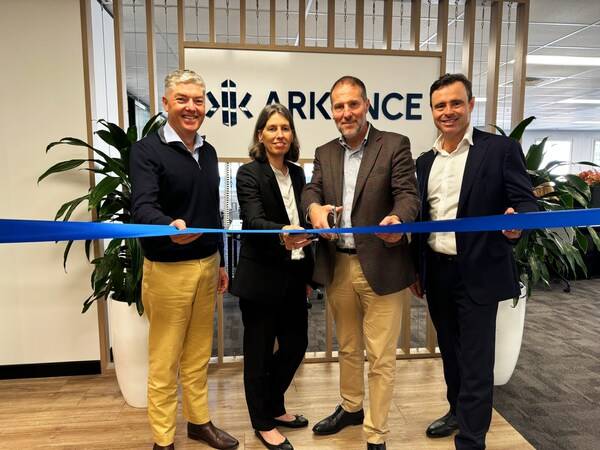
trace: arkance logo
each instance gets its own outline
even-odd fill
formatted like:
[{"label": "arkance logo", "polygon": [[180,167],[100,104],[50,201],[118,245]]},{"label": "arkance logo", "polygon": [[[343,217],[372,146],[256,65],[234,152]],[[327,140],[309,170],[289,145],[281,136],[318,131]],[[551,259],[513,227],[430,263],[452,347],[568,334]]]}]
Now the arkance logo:
[{"label": "arkance logo", "polygon": [[216,99],[212,92],[207,92],[207,97],[211,105],[209,110],[207,111],[206,116],[210,119],[221,107],[222,111],[222,121],[223,125],[232,127],[236,125],[238,121],[238,115],[237,110],[241,111],[249,119],[253,117],[247,106],[252,96],[250,93],[245,93],[238,105],[237,88],[237,84],[228,78],[221,83],[221,103]]}]

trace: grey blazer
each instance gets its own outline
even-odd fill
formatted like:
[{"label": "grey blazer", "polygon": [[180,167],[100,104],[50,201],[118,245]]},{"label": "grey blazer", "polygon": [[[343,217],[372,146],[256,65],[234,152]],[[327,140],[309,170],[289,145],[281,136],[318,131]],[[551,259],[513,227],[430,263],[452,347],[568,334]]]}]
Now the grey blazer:
[{"label": "grey blazer", "polygon": [[[414,166],[408,138],[400,134],[379,131],[372,126],[368,138],[360,166],[352,205],[351,218],[353,226],[363,226],[376,225],[386,216],[396,214],[402,222],[411,222],[416,219],[419,208],[419,200]],[[388,244],[372,234],[358,234],[354,236],[358,256],[362,270],[371,288],[380,296],[403,290],[415,281],[415,272],[406,236],[397,244]],[[312,181],[305,186],[302,196],[302,209],[305,214],[310,203],[342,205],[344,161],[344,149],[337,138],[326,144],[316,148]],[[313,277],[315,282],[327,286],[332,282],[335,269],[335,243],[322,239],[318,242],[315,269]]]}]

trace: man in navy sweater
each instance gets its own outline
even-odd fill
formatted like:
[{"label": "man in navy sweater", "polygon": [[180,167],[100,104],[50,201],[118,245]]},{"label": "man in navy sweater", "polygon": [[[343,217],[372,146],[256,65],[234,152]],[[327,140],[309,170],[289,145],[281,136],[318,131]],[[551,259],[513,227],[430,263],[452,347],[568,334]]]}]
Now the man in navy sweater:
[{"label": "man in navy sweater", "polygon": [[[223,262],[223,240],[220,234],[180,234],[170,237],[146,238],[141,240],[145,256],[143,274],[142,299],[150,324],[149,341],[148,414],[154,440],[154,449],[174,449],[177,402],[177,376],[181,380],[183,395],[183,413],[188,422],[188,438],[202,441],[216,449],[236,449],[239,441],[211,423],[208,408],[207,370],[212,347],[215,294],[227,290],[228,281]],[[164,127],[133,145],[130,162],[133,219],[137,223],[171,225],[182,231],[188,227],[221,228],[218,163],[215,149],[197,133],[205,116],[205,85],[200,75],[188,70],[175,70],[165,78],[165,96],[161,99],[169,118]]]}]

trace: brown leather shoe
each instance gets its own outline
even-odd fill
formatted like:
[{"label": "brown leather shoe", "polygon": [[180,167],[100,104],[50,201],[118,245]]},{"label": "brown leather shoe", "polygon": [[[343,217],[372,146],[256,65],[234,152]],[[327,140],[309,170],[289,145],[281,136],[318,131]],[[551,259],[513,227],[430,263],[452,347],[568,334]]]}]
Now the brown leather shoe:
[{"label": "brown leather shoe", "polygon": [[153,446],[153,450],[175,450],[174,443],[173,443],[166,446],[162,446],[155,443]]},{"label": "brown leather shoe", "polygon": [[202,441],[206,443],[213,448],[221,450],[231,450],[236,449],[239,445],[239,441],[223,430],[220,429],[215,426],[210,421],[205,424],[194,424],[188,421],[188,436],[190,439]]}]

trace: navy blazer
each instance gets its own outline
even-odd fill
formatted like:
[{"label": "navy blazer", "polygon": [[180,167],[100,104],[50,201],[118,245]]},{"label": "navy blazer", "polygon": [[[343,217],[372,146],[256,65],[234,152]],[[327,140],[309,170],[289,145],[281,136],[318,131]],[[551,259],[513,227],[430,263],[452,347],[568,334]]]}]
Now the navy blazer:
[{"label": "navy blazer", "polygon": [[[311,245],[304,247],[305,258],[299,262],[291,261],[291,252],[282,245],[278,234],[242,234],[240,256],[230,291],[236,296],[251,300],[268,301],[280,299],[285,293],[291,277],[301,277],[307,285],[311,282],[314,260]],[[236,176],[237,194],[240,206],[240,217],[243,222],[243,229],[279,229],[290,223],[276,177],[269,163],[255,160],[240,167]],[[305,176],[302,167],[288,162],[287,164],[292,183],[301,227],[308,228],[304,216],[300,210],[300,196],[305,183]]]},{"label": "navy blazer", "polygon": [[[526,171],[525,159],[520,144],[513,139],[473,129],[473,144],[470,148],[467,158],[460,191],[457,218],[503,214],[508,207],[512,207],[517,212],[528,212],[539,211],[530,178]],[[486,304],[512,298],[519,295],[519,277],[513,254],[513,242],[509,241],[499,230],[489,232],[478,232],[456,233],[457,256],[461,273],[469,295],[476,303]],[[433,149],[422,154],[416,161],[417,175],[421,202],[420,221],[430,221],[430,206],[427,200],[428,183],[431,168],[437,154]],[[427,240],[430,234],[414,235],[418,250],[416,253],[422,285],[425,290],[427,273],[425,253],[428,248]]]}]

